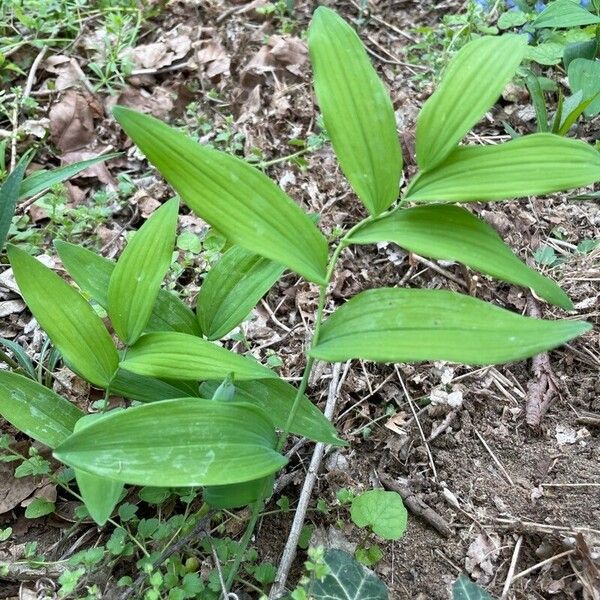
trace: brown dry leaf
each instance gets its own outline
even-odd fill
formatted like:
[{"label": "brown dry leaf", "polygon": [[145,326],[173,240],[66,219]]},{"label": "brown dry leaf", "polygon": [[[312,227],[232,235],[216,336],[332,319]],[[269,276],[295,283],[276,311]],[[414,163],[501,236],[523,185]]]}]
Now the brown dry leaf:
[{"label": "brown dry leaf", "polygon": [[[56,55],[47,58],[44,64],[45,70],[57,76],[54,83],[54,89],[61,91],[76,86],[82,81],[82,71],[80,66],[76,59],[63,55]],[[48,80],[46,80],[43,87],[48,88]]]},{"label": "brown dry leaf", "polygon": [[197,51],[194,59],[191,65],[201,69],[210,79],[220,75],[229,75],[231,60],[228,54],[221,44],[215,40],[208,40],[207,42],[203,42]]},{"label": "brown dry leaf", "polygon": [[481,579],[481,583],[488,583],[493,576],[495,571],[494,562],[499,554],[498,550],[500,543],[497,535],[493,534],[486,534],[480,533],[470,545],[467,551],[467,557],[465,561],[465,570],[477,580]]},{"label": "brown dry leaf", "polygon": [[128,57],[137,68],[146,69],[158,69],[169,66],[181,59],[191,50],[192,44],[190,37],[184,33],[170,38],[164,39],[148,44],[141,45],[131,49],[128,53]]},{"label": "brown dry leaf", "polygon": [[50,124],[52,135],[52,139],[56,146],[65,153],[70,152],[84,148],[93,140],[95,132],[94,119],[103,116],[102,108],[90,94],[73,90],[69,90],[58,103],[53,105],[50,111]]},{"label": "brown dry leaf", "polygon": [[[110,186],[116,186],[116,181],[108,169],[105,162],[100,162],[85,169],[76,175],[79,177],[83,177],[96,178],[103,183]],[[77,162],[93,158],[104,151],[102,148],[95,151],[84,150],[79,150],[67,152],[62,156],[62,165],[68,165]]]},{"label": "brown dry leaf", "polygon": [[163,87],[157,86],[152,88],[152,93],[145,90],[132,87],[126,87],[116,99],[116,104],[132,108],[141,112],[148,113],[160,119],[164,119],[173,109],[174,105],[171,92]]},{"label": "brown dry leaf", "polygon": [[268,43],[255,54],[241,72],[241,84],[247,88],[253,88],[261,83],[266,74],[271,74],[277,82],[281,83],[287,79],[297,79],[302,77],[302,67],[306,63],[308,54],[306,43],[299,38],[288,36],[275,35],[270,37]]},{"label": "brown dry leaf", "polygon": [[39,481],[34,477],[15,478],[13,473],[19,461],[10,463],[0,463],[0,514],[5,513],[16,507],[33,493],[39,487]]},{"label": "brown dry leaf", "polygon": [[38,489],[34,490],[30,497],[27,498],[20,503],[21,507],[26,507],[30,505],[35,499],[40,498],[49,502],[55,503],[57,499],[57,490],[56,485],[49,483],[42,484]]}]

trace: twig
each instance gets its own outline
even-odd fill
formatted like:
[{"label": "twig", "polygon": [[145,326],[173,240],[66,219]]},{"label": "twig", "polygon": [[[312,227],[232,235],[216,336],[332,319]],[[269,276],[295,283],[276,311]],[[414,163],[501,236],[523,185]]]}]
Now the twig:
[{"label": "twig", "polygon": [[[285,547],[283,551],[276,578],[269,595],[270,600],[276,598],[283,593],[295,554],[308,506],[317,477],[318,471],[324,454],[325,443],[318,442],[315,447],[308,471],[299,499],[295,515]],[[334,412],[339,390],[339,384],[341,372],[341,363],[334,363],[324,414],[330,421]]]},{"label": "twig", "polygon": [[523,535],[520,535],[517,540],[514,550],[509,569],[503,589],[501,597],[501,600],[504,600],[508,595],[510,587],[512,583],[514,574],[520,551],[523,540]]},{"label": "twig", "polygon": [[22,99],[26,99],[31,94],[32,88],[34,83],[37,70],[47,51],[47,46],[43,46],[42,48],[34,60],[31,66],[23,93]]},{"label": "twig", "polygon": [[[527,424],[532,427],[539,427],[542,419],[554,397],[558,394],[558,386],[551,365],[549,355],[546,351],[533,357],[532,362],[532,366],[533,378],[528,382],[527,389],[526,406],[525,408]],[[537,318],[541,317],[540,309],[537,300],[530,294],[527,301],[527,311],[530,316]]]},{"label": "twig", "polygon": [[505,468],[493,452],[489,446],[479,432],[475,429],[474,431],[486,450],[490,455],[494,462],[496,464],[507,480],[514,487],[514,482]]},{"label": "twig", "polygon": [[411,397],[409,394],[397,365],[394,365],[395,371],[412,412],[422,440],[426,450],[432,471],[434,481],[437,481],[437,472],[431,451],[423,430]]},{"label": "twig", "polygon": [[452,531],[451,527],[447,521],[412,491],[409,486],[397,481],[386,475],[378,473],[379,480],[386,489],[397,492],[402,498],[407,508],[414,514],[424,520],[440,533],[443,537],[447,538],[452,535]]},{"label": "twig", "polygon": [[466,290],[470,289],[467,283],[453,274],[436,263],[413,253],[411,255],[414,260],[422,264],[432,270],[442,275],[448,279],[452,281]]},{"label": "twig", "polygon": [[223,600],[239,600],[238,595],[232,592],[228,592],[226,586],[223,576],[221,565],[215,548],[211,545],[213,560],[215,567],[217,571],[223,597]]},{"label": "twig", "polygon": [[3,563],[6,572],[0,578],[9,581],[36,581],[42,578],[58,579],[68,568],[69,564],[65,561],[56,563],[43,565],[37,568],[28,563],[15,562],[13,563]]},{"label": "twig", "polygon": [[578,551],[574,549],[570,549],[553,556],[522,571],[516,575],[512,578],[512,582],[522,578],[539,569],[546,565],[551,563],[563,557],[570,556]]}]

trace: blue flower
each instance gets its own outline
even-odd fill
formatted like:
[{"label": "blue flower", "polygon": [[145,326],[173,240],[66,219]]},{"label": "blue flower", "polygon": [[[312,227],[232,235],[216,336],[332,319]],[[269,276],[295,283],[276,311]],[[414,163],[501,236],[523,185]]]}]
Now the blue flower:
[{"label": "blue flower", "polygon": [[580,6],[586,8],[587,8],[590,6],[591,2],[591,0],[580,0]]},{"label": "blue flower", "polygon": [[541,12],[546,8],[546,4],[543,1],[539,0],[536,3],[534,8],[536,12],[540,13]]}]

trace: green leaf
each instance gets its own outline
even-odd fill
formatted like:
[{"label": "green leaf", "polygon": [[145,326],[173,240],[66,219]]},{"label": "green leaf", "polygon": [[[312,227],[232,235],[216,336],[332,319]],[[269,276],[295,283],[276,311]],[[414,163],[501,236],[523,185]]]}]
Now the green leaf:
[{"label": "green leaf", "polygon": [[26,199],[67,180],[89,167],[94,165],[117,157],[121,155],[120,153],[112,153],[99,156],[86,160],[73,163],[65,166],[50,170],[39,170],[24,179],[21,185],[19,193],[19,199],[22,200]]},{"label": "green leaf", "polygon": [[286,463],[285,458],[272,449],[277,441],[272,425],[260,410],[244,404],[220,403],[202,398],[168,400],[134,407],[109,416],[68,438],[54,453],[57,458],[72,467],[127,483],[145,486],[182,487],[208,485],[222,485],[252,480],[274,473]]},{"label": "green leaf", "polygon": [[465,135],[485,114],[493,105],[514,75],[525,53],[527,42],[524,36],[510,34],[497,37],[483,37],[470,42],[459,51],[447,67],[439,87],[424,105],[418,117],[416,129],[416,154],[419,167],[423,170],[430,170],[446,159]]},{"label": "green leaf", "polygon": [[0,415],[15,427],[30,437],[53,449],[64,441],[72,432],[76,423],[83,415],[82,411],[73,404],[44,386],[26,377],[5,371],[0,371]]},{"label": "green leaf", "polygon": [[322,580],[314,579],[310,596],[316,600],[388,600],[388,592],[382,581],[373,573],[366,569],[347,552],[335,549],[330,549],[325,553],[324,560],[330,572]]},{"label": "green leaf", "polygon": [[335,362],[358,358],[380,362],[410,362],[440,360],[476,365],[496,364],[523,359],[560,345],[590,330],[590,323],[565,320],[549,321],[524,317],[471,297],[447,291],[435,290],[381,288],[360,293],[334,312],[323,325],[317,344],[310,353],[315,358]]},{"label": "green leaf", "polygon": [[[99,526],[103,526],[110,517],[118,502],[124,487],[122,482],[112,480],[106,477],[100,477],[75,468],[75,477],[81,496],[90,515]],[[107,417],[110,413],[104,414],[92,414],[82,417],[75,425],[74,432],[78,432],[93,423],[101,420]]]},{"label": "green leaf", "polygon": [[110,385],[110,390],[111,394],[118,395],[134,400],[144,402],[149,402],[177,398],[198,396],[197,384],[193,390],[188,382],[166,381],[129,372],[120,368]]},{"label": "green leaf", "polygon": [[455,582],[453,586],[453,600],[493,600],[491,596],[486,593],[483,589],[473,582],[465,575],[461,575]]},{"label": "green leaf", "polygon": [[507,11],[501,14],[497,22],[497,27],[502,30],[509,29],[516,27],[519,27],[527,22],[529,18],[527,14],[520,10],[514,11]]},{"label": "green leaf", "polygon": [[25,513],[25,517],[29,519],[34,519],[42,517],[53,513],[55,509],[55,504],[42,497],[35,497],[32,501],[26,508]]},{"label": "green leaf", "polygon": [[32,150],[23,155],[13,170],[0,187],[0,250],[4,249],[4,245],[14,214],[19,192],[26,169],[32,156]]},{"label": "green leaf", "polygon": [[160,289],[160,285],[170,266],[175,240],[179,202],[173,198],[154,212],[129,242],[118,260],[110,278],[108,289],[108,312],[117,335],[128,345],[133,344],[143,332],[147,325]]},{"label": "green leaf", "polygon": [[309,28],[308,43],[314,75],[314,87],[326,128],[342,170],[350,182],[354,190],[372,215],[376,215],[387,209],[398,197],[402,167],[402,159],[393,107],[387,90],[375,71],[360,39],[352,27],[332,10],[322,6],[315,11]]},{"label": "green leaf", "polygon": [[209,505],[214,508],[221,509],[228,509],[244,507],[254,502],[260,497],[267,497],[271,495],[274,485],[275,479],[273,474],[263,478],[245,482],[226,485],[212,486],[206,486],[203,490],[203,500]]},{"label": "green leaf", "polygon": [[582,58],[578,58],[571,62],[568,70],[569,84],[573,93],[582,89],[584,99],[594,99],[585,109],[584,112],[587,117],[593,117],[600,113],[600,62],[593,60],[589,60]]},{"label": "green leaf", "polygon": [[208,339],[213,340],[220,339],[242,322],[258,302],[282,275],[284,267],[270,260],[250,252],[239,246],[232,246],[210,270],[203,282],[197,298],[196,310],[201,329]]},{"label": "green leaf", "polygon": [[[284,429],[298,390],[282,379],[263,379],[259,381],[235,381],[235,390],[234,401],[249,403],[262,409],[269,417],[277,429]],[[338,446],[345,445],[344,441],[339,438],[334,426],[323,414],[306,396],[302,395],[297,413],[291,426],[291,432],[316,441]],[[201,384],[200,393],[205,396],[212,396],[219,386],[219,382],[213,381],[208,381]]]},{"label": "green leaf", "polygon": [[[108,288],[111,276],[115,267],[115,263],[86,248],[62,241],[56,240],[54,244],[63,264],[79,288],[107,310],[108,304]],[[196,317],[189,307],[174,294],[162,288],[158,294],[146,331],[176,331],[193,335],[202,335]]]},{"label": "green leaf", "polygon": [[277,375],[254,360],[234,353],[205,340],[185,334],[177,333],[156,332],[144,335],[134,345],[129,348],[125,358],[121,363],[121,367],[134,373],[161,378],[173,378],[193,380],[222,379],[233,373],[236,380],[275,378]]},{"label": "green leaf", "polygon": [[532,288],[539,296],[567,310],[571,310],[573,306],[569,298],[561,288],[552,280],[541,275],[521,262],[502,240],[491,226],[477,218],[465,209],[450,205],[423,206],[397,211],[379,220],[367,224],[356,232],[348,241],[362,244],[386,241],[395,243],[411,252],[436,259],[458,261],[470,267],[497,278],[514,284]]},{"label": "green leaf", "polygon": [[284,265],[297,272],[309,280],[322,284],[325,280],[327,256],[327,242],[305,213],[270,179],[243,160],[197,143],[184,134],[149,116],[121,107],[114,107],[113,113],[123,128],[149,160],[153,163],[191,209],[233,242]]},{"label": "green leaf", "polygon": [[570,64],[574,59],[583,58],[590,60],[594,60],[598,51],[598,42],[595,38],[594,40],[582,41],[570,44],[565,47],[563,55],[563,63],[566,70],[568,70]]},{"label": "green leaf", "polygon": [[353,499],[351,509],[351,518],[355,525],[362,528],[369,528],[378,536],[386,540],[399,540],[406,530],[407,522],[407,511],[400,496],[397,492],[381,490],[368,490]]},{"label": "green leaf", "polygon": [[544,42],[536,45],[527,47],[525,55],[525,60],[529,60],[537,62],[538,64],[550,66],[559,64],[561,62],[564,50],[564,44],[555,42]]},{"label": "green leaf", "polygon": [[0,344],[10,350],[20,367],[26,375],[32,379],[37,380],[37,373],[33,365],[33,363],[23,348],[18,344],[12,340],[0,337]]},{"label": "green leaf", "polygon": [[31,312],[70,366],[91,383],[105,388],[112,378],[118,366],[118,355],[112,340],[102,321],[83,297],[73,288],[51,270],[22,250],[14,246],[8,246],[8,254],[19,289]]},{"label": "green leaf", "polygon": [[600,180],[600,152],[584,142],[546,133],[528,135],[496,146],[464,146],[457,149],[442,163],[432,170],[418,175],[412,182],[406,194],[408,200],[419,202],[445,202],[452,201],[463,202],[510,199],[550,193],[588,185]]},{"label": "green leaf", "polygon": [[557,0],[548,5],[537,17],[533,22],[533,26],[538,29],[545,28],[569,28],[600,23],[600,18],[581,7],[571,0]]}]

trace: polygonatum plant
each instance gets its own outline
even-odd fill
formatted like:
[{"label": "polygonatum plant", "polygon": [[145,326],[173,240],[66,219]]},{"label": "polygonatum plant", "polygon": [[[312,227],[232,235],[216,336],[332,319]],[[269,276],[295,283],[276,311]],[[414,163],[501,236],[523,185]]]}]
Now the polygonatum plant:
[{"label": "polygonatum plant", "polygon": [[[195,315],[178,298],[160,287],[172,254],[179,201],[169,200],[134,234],[116,264],[82,248],[61,242],[55,247],[79,291],[16,246],[8,250],[17,283],[28,306],[72,370],[107,393],[137,401],[134,406],[87,417],[65,399],[18,374],[0,372],[0,413],[22,431],[54,449],[54,456],[77,471],[82,497],[99,523],[106,520],[124,484],[160,486],[203,486],[205,501],[219,508],[254,503],[246,543],[266,498],[271,492],[274,474],[287,463],[281,452],[290,432],[329,444],[342,444],[333,427],[304,394],[314,362],[359,359],[386,362],[443,360],[479,366],[524,359],[562,344],[590,330],[590,324],[570,318],[547,320],[526,317],[470,296],[446,290],[389,287],[362,291],[324,318],[329,286],[342,250],[352,245],[390,242],[429,258],[456,261],[498,279],[533,290],[537,296],[567,311],[574,309],[570,299],[555,282],[530,268],[516,256],[491,227],[462,205],[472,202],[512,199],[586,186],[600,180],[600,153],[585,143],[548,133],[527,135],[498,145],[469,145],[462,143],[469,130],[485,115],[515,73],[526,51],[526,39],[517,35],[478,38],[461,49],[450,64],[437,90],[423,106],[416,125],[416,176],[404,186],[402,155],[392,103],[355,30],[330,9],[319,7],[307,34],[316,95],[340,167],[368,214],[349,228],[333,247],[311,218],[273,181],[245,161],[206,146],[154,118],[123,107],[114,108],[115,119],[188,207],[227,238],[232,246],[208,274],[199,293]],[[236,327],[286,269],[319,286],[319,299],[303,377],[296,389],[249,355],[242,356],[215,342]],[[111,332],[88,300],[107,310]]]}]

